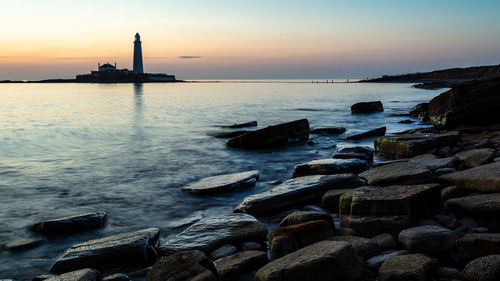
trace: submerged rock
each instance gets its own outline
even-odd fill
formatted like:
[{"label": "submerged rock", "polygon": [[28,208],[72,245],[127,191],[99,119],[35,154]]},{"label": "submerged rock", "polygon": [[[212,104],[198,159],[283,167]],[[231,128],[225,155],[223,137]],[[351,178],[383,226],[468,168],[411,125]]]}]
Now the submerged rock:
[{"label": "submerged rock", "polygon": [[253,149],[258,148],[266,148],[306,141],[309,137],[309,123],[307,119],[303,119],[281,124],[280,124],[249,132],[231,139],[227,143],[228,147]]},{"label": "submerged rock", "polygon": [[467,190],[471,190],[483,192],[500,192],[500,162],[496,162],[489,164],[453,173],[444,174],[438,178],[449,185],[454,185]]},{"label": "submerged rock", "polygon": [[372,102],[362,102],[356,103],[351,106],[351,113],[355,114],[360,113],[365,113],[382,112],[384,111],[382,102],[380,101],[376,101]]},{"label": "submerged rock", "polygon": [[338,150],[333,153],[332,158],[337,159],[351,159],[353,158],[358,159],[365,160],[370,162],[373,161],[374,151],[373,149],[369,147],[359,146],[356,146],[352,147],[345,147]]},{"label": "submerged rock", "polygon": [[190,281],[218,281],[217,272],[213,263],[206,257],[204,253],[200,251],[193,250],[191,251],[182,251],[163,258],[156,262],[147,275],[146,280],[149,281],[163,281],[167,280]]},{"label": "submerged rock", "polygon": [[89,267],[99,269],[111,269],[118,266],[127,265],[137,265],[146,264],[156,259],[156,253],[155,249],[159,236],[159,228],[150,228],[134,232],[116,235],[98,239],[92,240],[74,245],[58,258],[52,265],[49,272],[56,274]]},{"label": "submerged rock", "polygon": [[329,158],[323,159],[315,160],[301,164],[295,166],[294,170],[293,177],[299,177],[313,175],[327,175],[347,173],[358,173],[366,170],[370,167],[367,161],[358,159],[336,159]]},{"label": "submerged rock", "polygon": [[379,269],[379,281],[386,281],[407,280],[424,281],[431,280],[431,278],[437,276],[437,263],[428,256],[421,254],[409,254],[411,255],[392,256],[387,258]]},{"label": "submerged rock", "polygon": [[405,162],[400,162],[377,167],[361,173],[359,176],[367,181],[368,184],[373,185],[405,184],[419,184],[433,182],[435,178],[431,171],[427,167],[423,165]]},{"label": "submerged rock", "polygon": [[453,146],[460,143],[460,134],[457,132],[442,133],[444,134],[427,133],[405,134],[393,136],[386,136],[378,138],[374,141],[375,150],[385,157],[392,158],[403,158],[412,157],[423,154],[432,153],[441,147],[448,146]]},{"label": "submerged rock", "polygon": [[225,244],[229,244],[238,246],[247,241],[265,241],[267,233],[265,225],[249,215],[243,214],[221,214],[221,215],[205,218],[195,223],[180,233],[175,235],[170,236],[163,240],[162,243],[158,249],[160,254],[165,256],[176,252],[188,250],[200,250],[206,252],[210,252]]},{"label": "submerged rock", "polygon": [[259,124],[258,123],[257,121],[251,121],[251,122],[235,124],[227,126],[220,126],[223,128],[231,128],[233,129],[238,128],[251,127],[255,127]]},{"label": "submerged rock", "polygon": [[465,167],[470,168],[478,167],[479,166],[489,163],[493,162],[495,155],[495,151],[492,149],[486,148],[482,148],[484,149],[475,149],[463,151],[456,154],[456,157],[462,161]]},{"label": "submerged rock", "polygon": [[403,245],[404,249],[411,253],[421,253],[431,255],[448,251],[453,247],[457,238],[454,232],[446,228],[430,225],[425,225],[402,230],[398,237],[399,242]]},{"label": "submerged rock", "polygon": [[301,177],[288,180],[281,184],[262,193],[252,195],[245,197],[241,203],[233,210],[236,212],[242,212],[254,215],[262,215],[277,211],[283,210],[297,206],[303,206],[309,203],[315,202],[320,200],[322,195],[327,191],[333,189],[342,189],[359,187],[363,185],[364,181],[352,174],[340,174],[338,175],[331,175],[325,176],[321,175]]},{"label": "submerged rock", "polygon": [[39,238],[20,238],[5,245],[4,248],[9,251],[19,251],[26,250],[37,247],[45,241],[45,239]]},{"label": "submerged rock", "polygon": [[203,195],[204,194],[212,194],[220,192],[226,192],[233,191],[254,186],[259,178],[260,174],[258,170],[229,174],[208,177],[202,179],[197,182],[191,184],[182,188],[182,189],[191,193]]},{"label": "submerged rock", "polygon": [[341,134],[345,132],[346,130],[345,128],[341,127],[329,127],[327,128],[316,128],[311,130],[311,133],[314,134],[333,135]]},{"label": "submerged rock", "polygon": [[96,212],[92,213],[86,213],[77,215],[54,219],[52,219],[36,223],[29,226],[29,230],[33,232],[40,233],[47,235],[64,234],[69,234],[84,231],[90,230],[102,227],[105,223],[107,218],[107,213],[103,212]]},{"label": "submerged rock", "polygon": [[365,138],[373,137],[378,136],[384,136],[386,132],[386,126],[382,127],[367,131],[362,133],[349,136],[344,139],[346,140],[359,140]]}]

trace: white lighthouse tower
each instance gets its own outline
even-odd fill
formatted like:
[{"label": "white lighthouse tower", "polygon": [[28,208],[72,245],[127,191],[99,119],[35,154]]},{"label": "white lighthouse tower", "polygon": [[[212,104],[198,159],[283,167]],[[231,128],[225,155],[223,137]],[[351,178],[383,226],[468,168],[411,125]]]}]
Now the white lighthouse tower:
[{"label": "white lighthouse tower", "polygon": [[140,74],[144,73],[143,67],[142,50],[141,44],[140,37],[139,33],[136,33],[135,38],[134,45],[134,49],[133,68],[133,72],[136,74]]}]

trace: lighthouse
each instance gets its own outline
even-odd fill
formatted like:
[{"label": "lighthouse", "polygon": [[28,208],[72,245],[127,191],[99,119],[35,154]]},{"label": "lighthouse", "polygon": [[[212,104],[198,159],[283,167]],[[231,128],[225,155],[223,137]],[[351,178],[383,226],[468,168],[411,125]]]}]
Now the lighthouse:
[{"label": "lighthouse", "polygon": [[135,38],[134,45],[134,49],[133,68],[133,72],[136,74],[143,74],[144,72],[143,68],[142,49],[141,44],[140,37],[139,33],[136,33]]}]

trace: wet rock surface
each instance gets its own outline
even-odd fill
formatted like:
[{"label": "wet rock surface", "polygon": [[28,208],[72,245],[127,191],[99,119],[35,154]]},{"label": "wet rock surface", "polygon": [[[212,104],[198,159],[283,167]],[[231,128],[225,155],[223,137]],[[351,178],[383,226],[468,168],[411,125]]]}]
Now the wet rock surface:
[{"label": "wet rock surface", "polygon": [[398,237],[399,242],[401,243],[404,249],[411,253],[421,253],[430,255],[451,250],[454,245],[457,238],[454,232],[446,228],[430,225],[425,225],[402,230]]},{"label": "wet rock surface", "polygon": [[470,168],[478,167],[479,166],[489,163],[493,162],[495,155],[495,151],[492,149],[486,148],[482,148],[484,149],[475,149],[463,151],[456,154],[456,157],[462,161],[465,167]]},{"label": "wet rock surface", "polygon": [[333,241],[344,241],[350,243],[353,247],[356,253],[356,255],[364,259],[368,259],[374,256],[379,254],[381,250],[378,244],[369,239],[361,237],[355,236],[334,236],[327,239]]},{"label": "wet rock surface", "polygon": [[32,224],[29,228],[30,231],[47,235],[55,235],[70,234],[78,232],[86,231],[99,228],[105,225],[107,217],[107,213],[103,212],[96,212],[92,213],[87,213],[71,216],[53,219],[48,220]]},{"label": "wet rock surface", "polygon": [[280,222],[279,226],[282,227],[294,225],[299,224],[306,222],[319,220],[323,220],[329,223],[334,229],[333,219],[331,215],[327,213],[315,211],[298,211],[292,213],[288,215]]},{"label": "wet rock surface", "polygon": [[387,185],[396,183],[401,184],[419,184],[433,182],[435,179],[431,171],[424,165],[402,162],[400,163],[394,163],[374,168],[359,174],[360,177],[366,180],[368,185]]},{"label": "wet rock surface", "polygon": [[366,131],[362,133],[357,134],[346,137],[345,140],[358,140],[366,138],[380,136],[384,136],[386,132],[386,126],[382,127]]},{"label": "wet rock surface", "polygon": [[457,213],[466,214],[483,217],[490,216],[494,216],[500,212],[500,193],[493,193],[489,194],[479,194],[450,199],[445,202],[444,207],[447,210],[452,211]]},{"label": "wet rock surface", "polygon": [[340,197],[344,194],[353,190],[354,189],[339,189],[337,190],[330,190],[326,192],[323,196],[321,200],[321,206],[333,212],[338,213],[339,211]]},{"label": "wet rock surface", "polygon": [[356,103],[351,106],[351,113],[353,114],[368,113],[380,112],[384,111],[382,102],[380,101],[374,101],[372,102],[362,102]]},{"label": "wet rock surface", "polygon": [[459,239],[456,243],[456,249],[458,258],[462,263],[467,262],[479,257],[488,255],[493,254],[500,254],[500,233],[470,233]]},{"label": "wet rock surface", "polygon": [[392,256],[387,258],[379,269],[379,281],[392,281],[409,280],[422,281],[431,280],[432,277],[437,277],[437,267],[436,262],[426,255],[420,254],[409,254],[411,255]]},{"label": "wet rock surface", "polygon": [[388,136],[377,138],[374,143],[375,151],[388,158],[406,158],[424,154],[432,153],[441,147],[458,145],[457,144],[461,142],[459,132],[449,132],[447,133],[427,133],[405,134],[393,136]]},{"label": "wet rock surface", "polygon": [[356,146],[352,147],[345,147],[338,150],[333,153],[332,158],[337,159],[351,159],[353,158],[358,159],[365,160],[370,162],[373,161],[374,151],[373,149],[369,147],[359,146]]},{"label": "wet rock surface", "polygon": [[407,251],[403,250],[399,251],[391,251],[380,255],[374,256],[365,261],[365,264],[369,269],[374,270],[378,270],[385,260],[389,257],[394,256],[398,256],[407,255],[408,253]]},{"label": "wet rock surface", "polygon": [[408,160],[409,164],[410,163],[418,164],[426,166],[429,169],[433,171],[438,169],[449,168],[454,168],[458,166],[459,164],[459,159],[455,157],[439,158],[436,156],[432,154],[426,154],[422,155],[416,156]]},{"label": "wet rock surface", "polygon": [[266,252],[260,251],[244,251],[235,254],[215,261],[214,263],[218,273],[222,280],[227,281],[235,281],[240,279],[238,278],[248,272],[258,269],[266,264],[268,260]]},{"label": "wet rock surface", "polygon": [[87,269],[83,269],[75,271],[65,273],[58,276],[54,276],[44,280],[49,281],[96,281],[100,280],[100,272],[94,269],[86,268]]},{"label": "wet rock surface", "polygon": [[345,132],[346,130],[345,128],[341,127],[328,127],[326,128],[315,128],[311,130],[311,133],[314,134],[333,135],[341,134]]},{"label": "wet rock surface", "polygon": [[7,251],[11,251],[14,252],[26,250],[37,247],[45,241],[45,239],[39,238],[31,238],[33,237],[28,238],[24,237],[11,242],[4,245],[4,247]]},{"label": "wet rock surface", "polygon": [[229,174],[221,175],[204,178],[196,182],[182,188],[182,189],[191,193],[203,195],[206,194],[216,194],[214,193],[237,191],[246,188],[254,186],[260,176],[259,170],[255,170],[251,171]]},{"label": "wet rock surface", "polygon": [[453,173],[445,174],[439,177],[439,179],[449,185],[455,185],[467,190],[471,190],[483,192],[500,192],[500,162],[493,162],[495,163],[488,164],[473,168]]},{"label": "wet rock surface", "polygon": [[194,250],[189,251],[182,251],[163,258],[156,262],[147,275],[146,281],[162,281],[167,280],[190,281],[218,281],[217,272],[213,263],[207,258],[203,252]]},{"label": "wet rock surface", "polygon": [[238,128],[251,127],[255,127],[259,124],[258,123],[257,121],[253,121],[245,123],[241,123],[225,126],[220,126],[223,128],[229,128],[233,129]]},{"label": "wet rock surface", "polygon": [[299,177],[313,175],[327,175],[347,173],[359,173],[368,169],[369,165],[367,161],[358,159],[336,159],[329,158],[323,159],[315,160],[301,164],[295,166],[294,170],[293,177]]}]

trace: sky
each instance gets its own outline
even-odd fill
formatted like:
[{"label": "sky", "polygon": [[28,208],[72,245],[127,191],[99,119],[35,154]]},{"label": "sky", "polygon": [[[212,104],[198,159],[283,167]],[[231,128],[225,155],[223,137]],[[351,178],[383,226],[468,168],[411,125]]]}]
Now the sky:
[{"label": "sky", "polygon": [[72,78],[76,75],[96,70],[98,63],[117,63],[118,68],[132,68],[133,42],[136,31],[141,35],[145,72],[174,74],[181,79],[321,79],[377,77],[382,75],[434,70],[444,68],[500,64],[500,0],[477,0],[390,1],[386,0],[311,0],[307,1],[283,0],[256,0],[252,1],[228,0],[172,0],[168,1],[96,0],[79,1],[67,0],[0,0],[0,80],[31,80],[53,78]]}]

